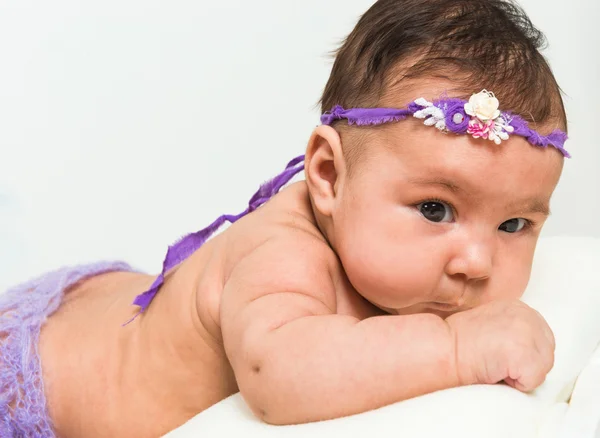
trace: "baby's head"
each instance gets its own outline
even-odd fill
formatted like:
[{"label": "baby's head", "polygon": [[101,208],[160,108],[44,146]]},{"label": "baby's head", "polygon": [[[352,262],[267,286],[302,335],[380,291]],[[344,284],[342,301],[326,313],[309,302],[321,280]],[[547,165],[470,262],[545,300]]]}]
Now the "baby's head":
[{"label": "baby's head", "polygon": [[[325,123],[313,132],[306,153],[306,176],[313,208],[319,227],[339,257],[353,286],[368,300],[388,312],[402,314],[429,311],[443,316],[496,299],[520,298],[528,282],[536,242],[549,212],[549,201],[560,177],[564,158],[558,129],[566,132],[566,118],[559,87],[539,49],[545,40],[520,8],[503,0],[379,0],[363,17],[340,48],[322,98]],[[406,109],[396,113],[345,112],[341,109],[382,108]],[[472,102],[466,108],[458,99]]]}]

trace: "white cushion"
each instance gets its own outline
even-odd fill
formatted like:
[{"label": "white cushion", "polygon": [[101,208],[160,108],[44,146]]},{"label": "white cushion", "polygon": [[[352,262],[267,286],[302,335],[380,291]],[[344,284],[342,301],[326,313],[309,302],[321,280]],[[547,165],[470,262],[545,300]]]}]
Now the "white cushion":
[{"label": "white cushion", "polygon": [[554,367],[547,377],[546,382],[534,393],[537,397],[549,403],[569,400],[576,378],[589,361],[600,342],[600,282],[597,277],[600,270],[600,239],[581,237],[555,237],[540,240],[536,253],[531,281],[522,299],[541,313],[546,319],[553,330],[556,338],[556,358]]},{"label": "white cushion", "polygon": [[[266,425],[255,418],[239,394],[230,397],[196,416],[186,424],[166,435],[168,438],[215,437],[237,436],[250,437],[295,437],[328,438],[333,436],[356,437],[389,435],[414,438],[454,437],[469,438],[534,438],[576,437],[594,438],[593,433],[600,419],[600,385],[600,354],[594,369],[591,359],[600,341],[600,284],[597,280],[597,273],[600,269],[600,239],[590,238],[554,237],[541,239],[537,249],[530,283],[523,300],[542,313],[554,331],[557,343],[555,366],[542,386],[531,394],[524,394],[504,385],[474,386],[451,389],[419,397],[355,416],[317,423],[280,427]],[[581,372],[582,377],[573,396],[573,407],[568,404],[575,382]],[[587,364],[586,373],[582,373]]]}]

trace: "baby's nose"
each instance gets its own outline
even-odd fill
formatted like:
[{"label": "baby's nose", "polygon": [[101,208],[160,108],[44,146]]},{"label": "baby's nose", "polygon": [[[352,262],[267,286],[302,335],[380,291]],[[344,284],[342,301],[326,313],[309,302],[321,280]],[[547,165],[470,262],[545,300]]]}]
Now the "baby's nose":
[{"label": "baby's nose", "polygon": [[495,249],[493,243],[486,239],[466,239],[463,243],[457,245],[445,268],[446,274],[453,277],[457,276],[461,276],[468,281],[476,281],[488,279],[492,272],[493,260]]}]

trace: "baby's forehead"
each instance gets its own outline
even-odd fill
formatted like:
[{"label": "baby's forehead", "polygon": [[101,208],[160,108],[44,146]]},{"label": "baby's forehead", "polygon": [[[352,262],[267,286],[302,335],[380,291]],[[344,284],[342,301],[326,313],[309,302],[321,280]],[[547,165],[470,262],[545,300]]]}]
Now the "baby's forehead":
[{"label": "baby's forehead", "polygon": [[552,148],[541,148],[530,145],[524,138],[514,136],[499,145],[489,141],[468,136],[442,132],[423,126],[419,120],[409,119],[378,127],[365,134],[364,148],[371,151],[364,153],[365,171],[386,176],[390,182],[409,183],[415,186],[436,187],[451,192],[474,196],[493,196],[507,200],[535,196],[539,198],[550,197],[560,177],[564,160],[560,152]]}]

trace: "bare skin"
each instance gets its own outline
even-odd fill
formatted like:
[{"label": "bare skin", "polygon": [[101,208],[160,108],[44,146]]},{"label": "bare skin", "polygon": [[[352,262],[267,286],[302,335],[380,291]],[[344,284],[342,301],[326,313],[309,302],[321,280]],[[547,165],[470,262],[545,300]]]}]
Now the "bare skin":
[{"label": "bare skin", "polygon": [[[317,127],[307,148],[306,181],[291,185],[257,211],[244,218],[205,245],[173,271],[146,313],[128,326],[120,326],[137,311],[129,304],[152,283],[154,277],[132,273],[112,273],[91,278],[70,290],[64,303],[43,328],[40,345],[49,411],[60,437],[155,437],[177,427],[196,414],[239,390],[258,417],[272,424],[298,423],[350,415],[441,389],[468,384],[506,382],[525,392],[539,385],[553,364],[554,341],[550,330],[539,314],[518,301],[527,283],[536,241],[547,214],[547,205],[560,175],[563,161],[556,151],[537,150],[518,137],[497,148],[465,136],[446,136],[411,119],[379,131],[361,168],[351,178],[345,166],[340,137],[332,127]],[[437,224],[425,218],[420,209],[426,200],[452,206],[453,213]],[[505,222],[522,217],[532,224],[514,234],[503,231]]]},{"label": "bare skin", "polygon": [[[43,327],[40,342],[44,379],[49,410],[60,438],[114,436],[156,437],[182,424],[198,413],[239,390],[230,364],[225,353],[221,331],[220,308],[222,291],[231,273],[240,262],[275,234],[293,234],[304,235],[325,249],[329,248],[316,226],[305,183],[297,183],[282,192],[260,210],[236,223],[225,232],[210,241],[169,275],[163,288],[146,313],[127,326],[121,326],[137,312],[131,304],[136,295],[146,290],[154,280],[153,276],[135,273],[108,273],[86,280],[68,292],[62,305]],[[340,286],[337,299],[337,311],[362,318],[384,313],[360,297],[348,283],[340,266],[333,274]]]}]

